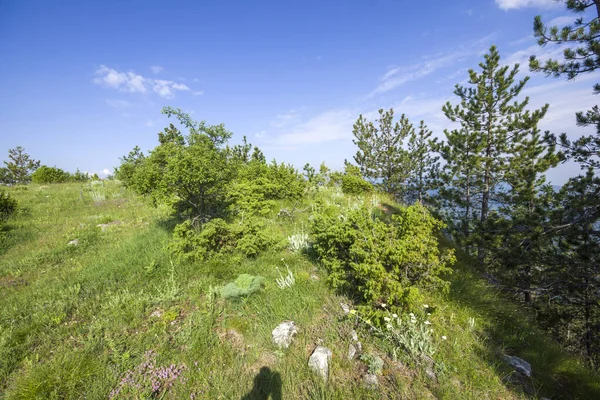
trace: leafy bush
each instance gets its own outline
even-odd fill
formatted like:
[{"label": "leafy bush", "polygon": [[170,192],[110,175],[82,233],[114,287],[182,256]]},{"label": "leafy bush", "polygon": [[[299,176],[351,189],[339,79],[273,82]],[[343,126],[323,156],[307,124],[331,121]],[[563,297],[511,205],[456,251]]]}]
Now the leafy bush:
[{"label": "leafy bush", "polygon": [[345,173],[341,177],[341,185],[343,193],[351,195],[358,195],[373,192],[373,186],[362,178],[359,168],[350,164],[346,164]]},{"label": "leafy bush", "polygon": [[343,175],[341,186],[344,193],[351,195],[358,195],[372,192],[373,186],[368,182],[359,176],[351,175]]},{"label": "leafy bush", "polygon": [[379,356],[369,353],[365,353],[360,356],[360,358],[367,366],[369,374],[377,375],[381,375],[383,370],[384,362]]},{"label": "leafy bush", "polygon": [[70,177],[70,174],[57,167],[49,167],[45,165],[41,165],[31,176],[32,182],[40,184],[60,183],[68,181]]},{"label": "leafy bush", "polygon": [[229,224],[225,221],[217,218],[206,223],[200,231],[194,228],[191,221],[186,221],[176,226],[174,233],[174,240],[170,246],[171,252],[183,260],[205,260],[217,254],[231,253],[237,251],[248,257],[255,257],[275,242],[267,233],[262,222],[256,219],[249,218],[242,223]]},{"label": "leafy bush", "polygon": [[312,221],[312,229],[314,236],[313,249],[329,272],[328,280],[333,287],[339,290],[348,292],[359,299],[367,310],[374,311],[379,304],[385,303],[395,306],[407,305],[419,288],[440,287],[447,290],[449,284],[440,278],[441,274],[452,271],[449,267],[455,260],[453,250],[440,251],[436,234],[443,224],[431,216],[429,212],[419,203],[409,207],[401,209],[397,215],[393,215],[388,223],[372,215],[371,210],[364,207],[348,211],[346,216],[332,216],[316,215]]},{"label": "leafy bush", "polygon": [[242,297],[247,296],[260,290],[264,283],[264,278],[259,276],[255,276],[247,274],[242,274],[233,282],[231,282],[224,286],[220,291],[221,295],[226,299]]},{"label": "leafy bush", "polygon": [[0,223],[5,220],[13,214],[17,209],[18,204],[16,199],[12,198],[9,194],[3,191],[0,191]]}]

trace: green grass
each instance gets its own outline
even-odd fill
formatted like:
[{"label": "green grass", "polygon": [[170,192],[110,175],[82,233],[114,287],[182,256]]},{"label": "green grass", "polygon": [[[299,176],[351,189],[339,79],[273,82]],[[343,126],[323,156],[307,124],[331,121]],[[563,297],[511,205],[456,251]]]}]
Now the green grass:
[{"label": "green grass", "polygon": [[[453,286],[449,295],[427,294],[438,351],[435,355],[437,382],[428,379],[423,370],[401,357],[399,363],[391,360],[385,343],[344,315],[339,304],[350,301],[328,289],[325,272],[309,257],[286,250],[267,251],[254,260],[231,255],[191,264],[180,264],[165,251],[170,239],[168,209],[154,208],[112,181],[100,187],[81,184],[31,185],[26,189],[7,188],[22,206],[18,214],[6,224],[7,236],[0,245],[0,399],[107,398],[131,370],[142,380],[144,355],[152,350],[155,369],[171,366],[185,367],[169,389],[161,392],[165,399],[198,398],[224,399],[259,398],[261,392],[281,393],[283,398],[339,399],[358,398],[397,398],[498,399],[527,398],[520,386],[510,380],[511,370],[499,358],[502,351],[522,357],[532,364],[535,378],[532,385],[535,397],[600,399],[599,377],[581,366],[577,359],[562,352],[514,304],[510,304],[462,263],[450,278]],[[346,359],[352,328],[357,328],[365,350],[386,360],[378,391],[363,389],[361,377],[367,367],[360,361]],[[232,282],[242,273],[265,277],[265,289],[243,298],[228,301],[214,296],[214,288]],[[307,227],[311,208],[307,202],[292,220],[276,217],[278,209],[269,216],[270,229],[282,239]],[[328,385],[307,368],[308,357],[319,342],[334,352]],[[291,318],[300,329],[290,349],[279,351],[271,342],[271,332],[277,324]],[[329,191],[317,194],[330,204],[337,204],[342,208],[364,200]],[[297,280],[293,287],[281,291],[275,281],[279,276],[276,267],[284,271],[283,257]],[[125,388],[118,398],[147,398],[150,393]],[[67,244],[77,238],[78,246]]]}]

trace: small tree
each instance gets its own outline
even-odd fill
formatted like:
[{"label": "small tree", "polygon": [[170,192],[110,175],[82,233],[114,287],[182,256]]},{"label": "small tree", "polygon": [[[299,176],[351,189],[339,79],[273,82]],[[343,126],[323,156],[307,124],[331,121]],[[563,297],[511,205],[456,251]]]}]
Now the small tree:
[{"label": "small tree", "polygon": [[9,184],[28,184],[31,180],[31,175],[40,165],[40,161],[33,160],[25,151],[24,147],[18,146],[17,147],[8,151],[9,155],[9,161],[4,161],[5,166],[1,175],[2,183]]},{"label": "small tree", "polygon": [[418,130],[412,130],[408,142],[408,162],[410,173],[408,177],[405,191],[408,202],[418,201],[424,204],[429,198],[428,191],[434,188],[434,179],[437,174],[439,166],[438,162],[439,156],[435,156],[434,153],[438,147],[437,138],[431,139],[432,133],[427,127],[423,121],[421,121]]},{"label": "small tree", "polygon": [[410,136],[414,128],[406,116],[402,115],[399,121],[394,123],[394,110],[385,111],[380,108],[377,128],[373,122],[367,121],[361,114],[354,125],[353,132],[355,139],[353,143],[359,147],[354,159],[360,168],[362,175],[373,183],[382,187],[389,194],[400,195],[409,173],[408,168],[408,153],[402,146],[405,139]]}]

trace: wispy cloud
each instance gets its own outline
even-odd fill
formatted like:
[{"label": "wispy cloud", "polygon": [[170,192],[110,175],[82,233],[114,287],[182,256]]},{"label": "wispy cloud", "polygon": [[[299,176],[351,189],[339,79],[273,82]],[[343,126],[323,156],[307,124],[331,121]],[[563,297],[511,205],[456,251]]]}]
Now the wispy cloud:
[{"label": "wispy cloud", "polygon": [[105,99],[106,103],[110,106],[115,108],[122,109],[130,107],[133,105],[131,102],[125,100],[115,99]]},{"label": "wispy cloud", "polygon": [[292,109],[287,112],[282,114],[278,114],[271,123],[271,127],[272,126],[276,128],[281,128],[285,126],[288,126],[298,121],[300,117],[299,110]]},{"label": "wispy cloud", "polygon": [[340,139],[349,140],[352,136],[352,126],[358,114],[350,110],[329,110],[301,122],[295,123],[290,126],[283,129],[279,135],[275,136],[273,140],[268,142],[272,145],[282,146],[286,149],[312,144],[317,144],[335,141]]},{"label": "wispy cloud", "polygon": [[150,67],[151,71],[155,74],[158,74],[164,70],[164,67],[160,66],[152,66]]},{"label": "wispy cloud", "polygon": [[96,77],[93,81],[93,83],[106,87],[132,93],[146,93],[151,90],[160,96],[168,99],[173,98],[176,91],[190,91],[190,88],[184,84],[168,80],[152,79],[146,78],[132,71],[126,72],[121,72],[103,65],[101,65],[95,72]]},{"label": "wispy cloud", "polygon": [[193,92],[193,95],[196,96],[200,96],[204,94],[204,90],[199,90],[201,91],[197,91]]},{"label": "wispy cloud", "polygon": [[553,7],[557,2],[550,0],[496,0],[496,4],[502,9],[505,10],[517,9],[529,7],[548,8]]},{"label": "wispy cloud", "polygon": [[564,15],[566,16],[561,16],[553,19],[547,22],[546,25],[549,26],[560,26],[573,24],[577,19],[577,17],[573,15]]},{"label": "wispy cloud", "polygon": [[492,33],[459,48],[454,51],[425,57],[421,60],[407,65],[391,68],[380,78],[380,82],[374,90],[366,96],[369,98],[393,90],[409,82],[419,80],[441,69],[446,68],[458,63],[471,56],[478,54],[486,48],[492,40],[497,37],[497,33]]}]

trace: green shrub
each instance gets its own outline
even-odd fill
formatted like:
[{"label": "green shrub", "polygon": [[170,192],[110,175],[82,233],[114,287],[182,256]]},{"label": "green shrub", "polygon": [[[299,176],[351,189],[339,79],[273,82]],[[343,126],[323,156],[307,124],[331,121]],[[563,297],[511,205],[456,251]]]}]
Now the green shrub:
[{"label": "green shrub", "polygon": [[342,191],[346,194],[353,195],[358,195],[373,192],[373,186],[368,182],[359,176],[351,175],[343,175],[341,182]]},{"label": "green shrub", "polygon": [[18,204],[16,199],[12,198],[9,194],[3,191],[0,191],[0,223],[5,220],[13,214],[17,209]]},{"label": "green shrub", "polygon": [[443,224],[431,216],[429,212],[419,203],[409,207],[401,209],[397,215],[393,215],[388,223],[372,214],[370,209],[363,207],[348,211],[347,215],[328,216],[316,215],[312,221],[312,229],[314,236],[313,249],[329,272],[328,280],[334,288],[348,293],[360,300],[365,311],[374,311],[381,303],[386,303],[393,307],[406,306],[418,288],[440,287],[444,289],[448,289],[448,283],[441,279],[440,275],[451,271],[449,267],[455,260],[453,250],[440,251],[436,234]]},{"label": "green shrub", "polygon": [[343,193],[351,195],[358,195],[373,192],[373,185],[362,178],[359,168],[353,165],[347,163],[345,166],[345,171],[343,175],[341,175],[341,185]]},{"label": "green shrub", "polygon": [[31,176],[32,182],[35,183],[42,184],[59,183],[68,181],[70,178],[70,174],[57,167],[49,167],[45,165],[41,165]]},{"label": "green shrub", "polygon": [[222,288],[221,288],[220,292],[223,297],[228,299],[242,297],[247,296],[260,290],[264,283],[264,278],[259,276],[254,276],[247,274],[241,274],[234,282],[230,282]]},{"label": "green shrub", "polygon": [[169,246],[172,253],[181,259],[191,261],[208,259],[218,254],[238,252],[248,257],[255,257],[270,246],[275,245],[275,240],[267,234],[262,222],[253,218],[248,218],[242,223],[234,223],[230,224],[223,220],[218,218],[205,223],[201,230],[197,230],[190,221],[186,221],[176,226],[173,234],[174,240]]}]

